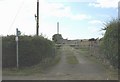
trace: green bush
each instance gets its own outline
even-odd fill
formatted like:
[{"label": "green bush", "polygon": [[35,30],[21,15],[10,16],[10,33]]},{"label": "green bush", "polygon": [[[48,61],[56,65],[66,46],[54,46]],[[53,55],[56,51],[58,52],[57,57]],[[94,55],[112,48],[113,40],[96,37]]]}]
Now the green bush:
[{"label": "green bush", "polygon": [[[19,48],[18,46],[19,50],[19,65],[20,67],[31,66],[35,65],[39,63],[46,58],[54,58],[54,56],[55,56],[53,52],[54,52],[54,47],[55,47],[53,42],[41,36],[19,36]],[[3,53],[2,51],[3,54],[2,55],[2,66],[5,67],[16,67],[16,45],[15,36],[7,36],[2,38],[3,42],[2,49]]]},{"label": "green bush", "polygon": [[101,46],[103,47],[101,47],[103,51],[104,55],[105,58],[110,61],[111,64],[115,67],[119,66],[118,65],[118,54],[119,56],[118,51],[118,38],[120,38],[120,36],[118,36],[118,28],[120,28],[118,25],[120,22],[119,23],[117,19],[113,19],[113,20],[107,23],[106,22],[105,29],[106,30]]}]

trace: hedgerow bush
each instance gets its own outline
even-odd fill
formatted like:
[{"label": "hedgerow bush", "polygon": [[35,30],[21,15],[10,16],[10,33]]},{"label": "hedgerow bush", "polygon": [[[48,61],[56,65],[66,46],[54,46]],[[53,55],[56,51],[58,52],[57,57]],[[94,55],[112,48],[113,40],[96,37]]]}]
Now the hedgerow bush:
[{"label": "hedgerow bush", "polygon": [[119,56],[118,51],[118,43],[120,43],[118,39],[119,37],[120,39],[120,37],[118,33],[119,28],[120,28],[118,24],[120,24],[120,21],[119,23],[118,19],[113,19],[113,20],[107,23],[106,22],[105,29],[106,30],[102,43],[101,44],[101,48],[104,54],[104,56],[108,61],[109,59],[109,61],[111,64],[112,65],[115,67],[118,67],[118,54]]},{"label": "hedgerow bush", "polygon": [[[46,58],[54,58],[55,55],[54,50],[55,46],[53,42],[41,36],[19,36],[19,48],[18,46],[19,50],[19,66],[21,67],[32,66],[38,64],[43,60]],[[15,36],[13,35],[11,36],[6,36],[2,38],[2,43],[3,41],[2,48],[2,67],[16,67],[16,45]]]}]

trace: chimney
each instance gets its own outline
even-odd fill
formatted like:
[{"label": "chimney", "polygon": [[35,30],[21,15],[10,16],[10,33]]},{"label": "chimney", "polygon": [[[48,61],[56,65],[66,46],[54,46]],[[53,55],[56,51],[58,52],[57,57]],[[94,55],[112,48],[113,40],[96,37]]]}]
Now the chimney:
[{"label": "chimney", "polygon": [[57,34],[59,34],[59,22],[57,22]]}]

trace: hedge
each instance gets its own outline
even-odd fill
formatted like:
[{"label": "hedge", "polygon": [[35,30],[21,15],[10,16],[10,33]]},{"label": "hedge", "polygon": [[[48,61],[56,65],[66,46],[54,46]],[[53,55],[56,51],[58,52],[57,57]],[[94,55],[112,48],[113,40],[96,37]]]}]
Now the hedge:
[{"label": "hedge", "polygon": [[[55,47],[53,42],[41,36],[19,36],[19,48],[18,46],[19,50],[19,66],[21,67],[32,66],[38,64],[43,60],[46,58],[54,58],[55,54],[54,53],[54,49]],[[2,65],[3,68],[8,67],[16,67],[16,45],[15,36],[13,35],[9,36],[4,36],[2,39]]]},{"label": "hedge", "polygon": [[119,56],[118,51],[118,43],[120,43],[118,40],[119,37],[120,39],[120,36],[118,36],[118,31],[120,27],[117,25],[120,24],[120,23],[117,19],[113,19],[113,20],[105,24],[107,25],[105,25],[106,30],[101,46],[101,48],[104,54],[104,57],[108,60],[109,60],[112,65],[117,68],[118,66],[118,54]]}]

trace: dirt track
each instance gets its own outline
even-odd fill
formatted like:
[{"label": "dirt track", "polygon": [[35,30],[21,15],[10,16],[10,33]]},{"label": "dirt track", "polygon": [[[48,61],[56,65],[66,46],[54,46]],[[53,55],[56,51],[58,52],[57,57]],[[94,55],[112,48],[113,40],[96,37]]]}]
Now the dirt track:
[{"label": "dirt track", "polygon": [[[41,74],[38,73],[38,74],[27,76],[3,76],[3,80],[8,80],[12,79],[17,80],[107,80],[111,79],[113,80],[117,80],[117,77],[115,77],[112,75],[110,75],[108,71],[106,71],[105,67],[102,65],[93,61],[81,54],[77,52],[74,48],[67,46],[63,46],[61,49],[61,58],[60,62],[56,65],[52,67],[51,67],[45,71]],[[77,64],[69,64],[66,59],[67,55],[68,55],[71,54],[75,56],[77,58],[78,62]]]}]

